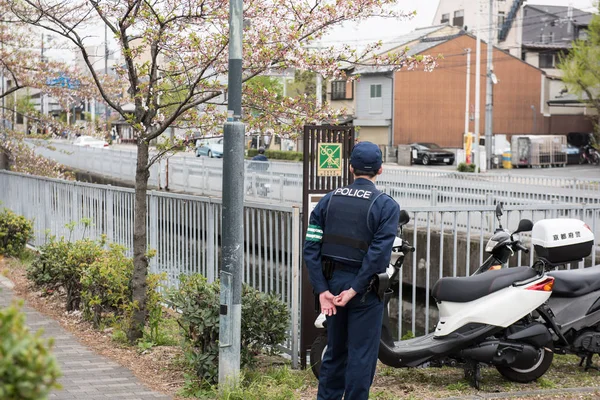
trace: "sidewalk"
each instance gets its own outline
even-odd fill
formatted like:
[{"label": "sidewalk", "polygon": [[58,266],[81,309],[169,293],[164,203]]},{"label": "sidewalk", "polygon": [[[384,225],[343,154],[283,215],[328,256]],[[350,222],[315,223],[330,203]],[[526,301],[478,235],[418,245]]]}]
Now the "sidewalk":
[{"label": "sidewalk", "polygon": [[[53,351],[58,361],[63,375],[59,381],[63,388],[52,392],[48,399],[61,400],[71,400],[80,399],[91,400],[124,399],[130,400],[169,399],[171,397],[152,391],[146,387],[127,369],[104,357],[97,355],[80,344],[75,337],[66,331],[55,321],[41,314],[25,305],[22,310],[27,316],[27,325],[32,332],[43,328],[44,332],[43,337],[53,337],[55,341]],[[0,309],[10,304],[14,297],[7,281],[2,279],[0,283]]]}]

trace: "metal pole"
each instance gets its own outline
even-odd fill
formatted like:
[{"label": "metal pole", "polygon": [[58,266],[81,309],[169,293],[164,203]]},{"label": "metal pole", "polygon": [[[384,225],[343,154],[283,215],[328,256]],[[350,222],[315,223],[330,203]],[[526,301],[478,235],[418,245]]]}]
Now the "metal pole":
[{"label": "metal pole", "polygon": [[[108,76],[108,58],[109,54],[108,41],[108,29],[106,23],[105,25],[105,57],[104,55],[105,66],[104,70],[105,76]],[[107,131],[108,131],[109,109],[108,103],[105,103],[105,126]]]},{"label": "metal pole", "polygon": [[485,139],[486,161],[486,165],[487,169],[491,169],[493,122],[493,84],[492,79],[493,67],[492,63],[494,38],[493,37],[495,30],[494,31],[493,14],[493,5],[494,0],[489,0],[488,21],[489,24],[487,50],[487,63],[486,86],[486,106],[485,129]]},{"label": "metal pole", "polygon": [[[41,92],[40,90],[40,112],[43,116],[45,110],[44,109],[44,99],[45,95],[42,90]],[[41,59],[42,65],[44,62],[44,33],[42,33],[41,40]]]},{"label": "metal pole", "polygon": [[478,11],[476,14],[476,29],[477,33],[476,48],[475,94],[475,108],[474,131],[474,147],[476,171],[478,172],[480,165],[479,143],[480,125],[480,109],[481,63],[481,37],[480,26],[481,8],[480,10],[481,2],[482,1],[478,0]]},{"label": "metal pole", "polygon": [[230,0],[230,20],[228,91],[228,119],[224,127],[223,199],[222,214],[222,266],[220,279],[219,374],[219,384],[221,388],[238,386],[240,373],[241,307],[241,298],[244,258],[243,210],[244,202],[244,139],[245,125],[240,121],[242,114],[242,45],[243,23],[243,0]]},{"label": "metal pole", "polygon": [[[470,99],[470,75],[471,53],[471,48],[465,49],[467,58],[466,81],[466,92],[465,115],[465,122],[464,135],[468,134],[469,130],[469,121]],[[467,160],[469,155],[465,154]]]}]

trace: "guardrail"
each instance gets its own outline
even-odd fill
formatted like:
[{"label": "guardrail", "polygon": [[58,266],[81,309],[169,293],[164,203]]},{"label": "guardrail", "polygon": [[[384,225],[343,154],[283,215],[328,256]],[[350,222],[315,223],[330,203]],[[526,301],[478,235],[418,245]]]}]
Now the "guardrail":
[{"label": "guardrail", "polygon": [[[517,204],[549,203],[580,203],[595,204],[600,203],[600,179],[566,178],[489,173],[483,174],[462,173],[447,171],[429,171],[413,168],[397,168],[387,167],[378,179],[378,185],[403,205],[429,206],[466,204],[471,205],[489,205],[489,198]],[[207,196],[222,196],[222,160],[203,157],[176,156],[162,160],[151,167],[149,184],[155,188]],[[135,147],[130,150],[100,149],[74,146],[61,140],[50,143],[52,147],[36,146],[36,151],[69,167],[106,176],[133,184],[136,162]],[[302,198],[302,169],[300,163],[271,161],[267,171],[257,171],[250,168],[251,161],[246,161],[246,198],[259,202],[299,205]]]}]

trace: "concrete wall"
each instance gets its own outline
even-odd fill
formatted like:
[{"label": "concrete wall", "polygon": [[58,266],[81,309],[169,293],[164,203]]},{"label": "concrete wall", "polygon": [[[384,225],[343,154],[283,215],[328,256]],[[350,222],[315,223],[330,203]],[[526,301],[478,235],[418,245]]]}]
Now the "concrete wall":
[{"label": "concrete wall", "polygon": [[361,141],[369,141],[379,145],[387,145],[390,132],[390,128],[386,126],[382,127],[361,126],[357,126],[358,130],[357,138]]}]

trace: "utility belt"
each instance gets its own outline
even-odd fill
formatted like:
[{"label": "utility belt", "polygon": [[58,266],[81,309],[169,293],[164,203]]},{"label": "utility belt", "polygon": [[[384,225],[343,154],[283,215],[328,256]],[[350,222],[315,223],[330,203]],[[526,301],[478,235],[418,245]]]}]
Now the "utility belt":
[{"label": "utility belt", "polygon": [[323,258],[322,262],[323,274],[326,280],[332,279],[334,271],[339,270],[357,274],[360,268],[361,267],[357,266],[356,267],[342,263],[330,258]]}]

